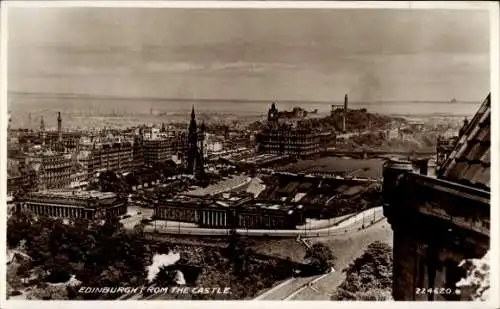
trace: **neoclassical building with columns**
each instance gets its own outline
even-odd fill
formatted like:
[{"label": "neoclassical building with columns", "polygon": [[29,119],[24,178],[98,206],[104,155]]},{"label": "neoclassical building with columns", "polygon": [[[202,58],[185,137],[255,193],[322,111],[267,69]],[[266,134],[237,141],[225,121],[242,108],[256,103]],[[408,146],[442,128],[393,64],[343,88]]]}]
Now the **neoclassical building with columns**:
[{"label": "neoclassical building with columns", "polygon": [[172,199],[162,200],[155,206],[154,215],[154,220],[162,220],[195,223],[201,227],[210,228],[242,228],[257,229],[261,228],[278,229],[292,229],[303,222],[302,208],[299,206],[269,204],[255,201],[253,195],[244,193],[224,193],[219,195],[204,197],[182,195]]},{"label": "neoclassical building with columns", "polygon": [[33,192],[20,197],[16,204],[17,211],[27,211],[39,216],[46,216],[64,218],[83,218],[92,220],[97,219],[103,219],[112,216],[120,216],[126,214],[127,208],[127,199],[110,192],[86,191],[46,191],[42,192]]}]

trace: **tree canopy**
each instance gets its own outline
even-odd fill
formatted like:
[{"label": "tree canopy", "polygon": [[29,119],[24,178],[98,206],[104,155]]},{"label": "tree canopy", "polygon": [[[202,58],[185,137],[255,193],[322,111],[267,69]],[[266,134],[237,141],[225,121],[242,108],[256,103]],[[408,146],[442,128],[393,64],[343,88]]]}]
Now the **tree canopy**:
[{"label": "tree canopy", "polygon": [[109,171],[102,172],[99,176],[98,182],[99,184],[100,190],[106,192],[111,192],[120,193],[127,192],[128,186],[126,186],[126,183],[123,177],[119,177],[115,172],[111,171],[107,170]]},{"label": "tree canopy", "polygon": [[369,245],[363,255],[358,258],[354,261],[344,270],[346,277],[344,281],[337,289],[331,300],[356,300],[375,301],[390,300],[392,289],[392,249],[388,244],[377,241]]},{"label": "tree canopy", "polygon": [[[41,268],[43,280],[49,282],[65,282],[73,275],[86,286],[101,286],[112,283],[116,285],[141,284],[145,278],[145,265],[149,264],[151,257],[144,240],[142,233],[129,232],[124,230],[120,222],[115,218],[111,218],[102,223],[96,221],[90,222],[84,219],[78,219],[65,225],[60,219],[41,217],[37,219],[25,214],[20,213],[9,218],[7,231],[9,247],[17,246],[21,240],[25,241],[26,252],[32,259],[29,265],[33,268]],[[93,298],[91,294],[85,297]]]},{"label": "tree canopy", "polygon": [[[181,253],[181,258],[176,264],[161,268],[153,283],[158,286],[175,285],[175,276],[178,270],[182,271],[187,284],[208,287],[231,287],[231,295],[180,295],[185,298],[198,299],[243,299],[254,296],[263,289],[271,287],[276,281],[290,277],[296,264],[289,260],[282,260],[257,254],[251,248],[253,242],[235,233],[228,238],[228,247],[223,249],[188,245],[185,249],[179,249],[178,245],[168,245],[163,241],[157,241],[146,238],[140,225],[132,231],[126,231],[117,219],[109,219],[105,222],[76,219],[65,224],[62,220],[44,217],[34,218],[27,214],[19,213],[9,218],[7,234],[10,240],[8,244],[10,248],[18,246],[22,241],[26,252],[31,258],[21,269],[10,274],[8,278],[11,288],[19,289],[28,284],[36,291],[32,297],[47,299],[105,299],[116,298],[117,294],[78,294],[79,286],[99,287],[108,286],[137,286],[148,285],[146,266],[151,264],[153,252],[167,253],[171,250]],[[65,292],[59,289],[51,290],[45,287],[50,283],[66,282],[73,276],[81,283],[76,286],[67,286]],[[39,281],[32,287],[33,281],[23,284],[23,279],[38,272]]]},{"label": "tree canopy", "polygon": [[318,273],[324,273],[331,269],[334,265],[335,257],[332,252],[330,248],[323,243],[319,242],[315,243],[309,248],[306,251],[305,259],[309,259],[309,263]]}]

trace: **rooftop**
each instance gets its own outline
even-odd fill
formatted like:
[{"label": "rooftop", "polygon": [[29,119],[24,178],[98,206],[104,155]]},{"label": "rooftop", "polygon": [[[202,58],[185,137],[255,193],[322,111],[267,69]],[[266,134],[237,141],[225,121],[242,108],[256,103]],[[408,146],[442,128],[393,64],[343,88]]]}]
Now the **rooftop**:
[{"label": "rooftop", "polygon": [[240,162],[245,163],[249,163],[254,164],[263,162],[267,161],[271,161],[275,160],[284,159],[288,158],[289,156],[278,155],[274,154],[260,154],[248,158],[244,158],[240,160]]},{"label": "rooftop", "polygon": [[282,203],[271,202],[269,203],[258,201],[260,202],[255,202],[252,194],[246,193],[224,193],[211,197],[203,197],[184,195],[177,196],[173,199],[165,200],[169,202],[175,202],[181,204],[189,204],[191,205],[196,204],[205,206],[218,208],[237,207],[242,207],[247,209],[258,208],[265,210],[269,210],[286,211],[290,213],[295,209],[299,209],[303,206],[289,205]]},{"label": "rooftop", "polygon": [[293,213],[294,209],[300,209],[304,206],[300,205],[297,205],[299,206],[285,204],[269,203],[264,203],[261,202],[253,204],[247,205],[248,208],[254,207],[255,208],[259,208],[265,210],[274,210],[285,211],[289,214]]},{"label": "rooftop", "polygon": [[491,109],[490,94],[484,101],[476,114],[459,137],[456,145],[448,158],[444,163],[442,167],[442,178],[451,181],[489,191],[490,189],[490,133],[491,135],[490,123]]},{"label": "rooftop", "polygon": [[213,196],[201,196],[185,194],[176,196],[172,199],[166,200],[172,202],[186,203],[207,204],[205,205],[212,204],[216,204],[219,206],[228,207],[236,205],[239,202],[251,196],[251,194],[225,193],[221,193]]},{"label": "rooftop", "polygon": [[32,196],[37,197],[52,197],[65,198],[65,197],[69,198],[86,199],[91,198],[100,199],[98,200],[104,199],[115,198],[116,194],[111,192],[89,191],[85,191],[55,190],[48,191],[44,191],[31,193]]}]

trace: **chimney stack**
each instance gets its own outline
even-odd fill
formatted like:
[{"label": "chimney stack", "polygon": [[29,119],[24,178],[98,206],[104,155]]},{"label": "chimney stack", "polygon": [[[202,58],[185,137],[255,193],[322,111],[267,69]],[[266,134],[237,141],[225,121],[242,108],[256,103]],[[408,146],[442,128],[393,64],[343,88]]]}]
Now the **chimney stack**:
[{"label": "chimney stack", "polygon": [[426,158],[424,159],[416,159],[412,160],[412,163],[414,171],[422,175],[428,175],[429,159],[430,158]]}]

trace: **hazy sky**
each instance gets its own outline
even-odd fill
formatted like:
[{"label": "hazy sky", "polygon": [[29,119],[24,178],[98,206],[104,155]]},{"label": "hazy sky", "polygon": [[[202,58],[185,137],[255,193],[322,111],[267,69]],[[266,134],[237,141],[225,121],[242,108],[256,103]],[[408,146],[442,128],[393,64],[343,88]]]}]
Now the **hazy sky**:
[{"label": "hazy sky", "polygon": [[454,96],[459,100],[482,100],[489,90],[489,24],[487,11],[385,10],[360,10],[202,9],[74,8],[9,8],[8,86],[10,91],[93,94],[119,96],[131,96],[201,98],[340,100],[346,92],[354,100],[451,100]]}]

